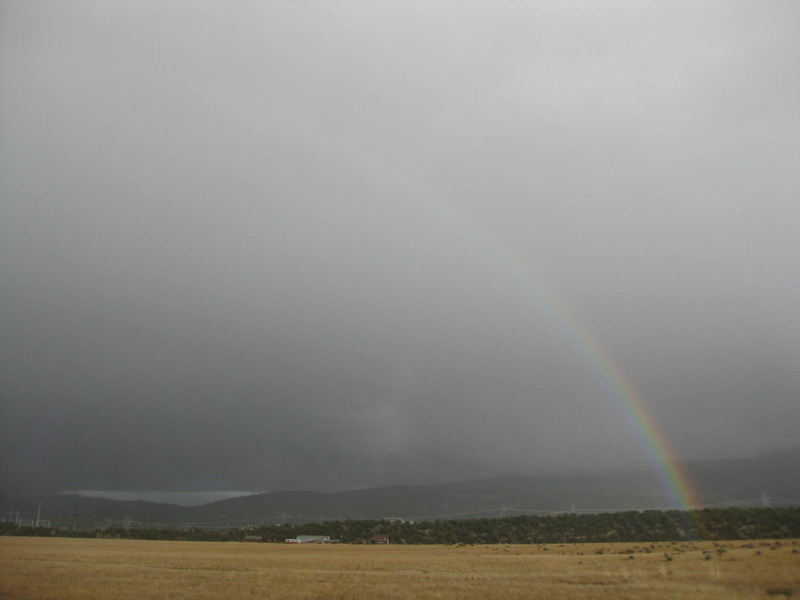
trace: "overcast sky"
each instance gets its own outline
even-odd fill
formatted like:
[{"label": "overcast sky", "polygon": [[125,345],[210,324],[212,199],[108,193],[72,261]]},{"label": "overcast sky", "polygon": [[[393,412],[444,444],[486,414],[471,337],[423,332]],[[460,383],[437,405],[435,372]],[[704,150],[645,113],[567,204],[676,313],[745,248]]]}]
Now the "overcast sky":
[{"label": "overcast sky", "polygon": [[504,474],[622,466],[652,461],[618,394],[585,347],[588,331],[638,389],[645,407],[682,459],[741,456],[800,444],[800,2],[614,2],[6,1],[0,6],[0,339],[1,349],[0,482],[7,491],[88,489],[138,491],[336,489],[394,483],[428,483]]}]

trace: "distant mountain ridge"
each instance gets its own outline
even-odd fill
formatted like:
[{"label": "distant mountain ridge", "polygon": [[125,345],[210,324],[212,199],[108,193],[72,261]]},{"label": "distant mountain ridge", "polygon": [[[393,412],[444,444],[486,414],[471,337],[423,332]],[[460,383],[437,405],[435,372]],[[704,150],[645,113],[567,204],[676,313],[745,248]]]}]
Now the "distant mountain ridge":
[{"label": "distant mountain ridge", "polygon": [[[616,472],[596,472],[555,475],[509,475],[479,480],[433,485],[389,486],[336,492],[278,491],[239,497],[191,507],[141,501],[124,501],[59,494],[42,497],[43,514],[48,518],[57,517],[90,518],[101,526],[104,520],[191,524],[197,526],[295,523],[342,519],[400,518],[422,520],[492,517],[548,511],[591,511],[677,508],[675,498],[665,486],[663,474],[651,471],[625,470]],[[694,461],[679,466],[692,480],[697,498],[705,504],[723,505],[761,498],[777,504],[800,504],[800,451],[800,447],[750,458]],[[18,510],[35,516],[39,500],[0,498],[0,511]]]}]

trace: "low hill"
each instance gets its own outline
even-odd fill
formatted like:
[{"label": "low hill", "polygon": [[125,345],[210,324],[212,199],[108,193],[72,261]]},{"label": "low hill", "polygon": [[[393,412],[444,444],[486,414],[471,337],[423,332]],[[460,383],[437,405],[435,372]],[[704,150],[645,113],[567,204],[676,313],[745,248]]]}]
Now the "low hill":
[{"label": "low hill", "polygon": [[[43,515],[73,519],[76,512],[98,524],[104,521],[132,521],[152,523],[184,523],[202,527],[313,522],[329,520],[399,518],[413,520],[424,520],[511,516],[550,511],[571,511],[580,512],[677,508],[677,501],[666,485],[663,473],[631,470],[614,472],[590,472],[555,475],[511,475],[479,480],[436,485],[392,486],[335,492],[282,491],[251,495],[190,507],[139,501],[128,502],[56,494],[42,499]],[[751,505],[765,502],[780,505],[800,504],[800,447],[750,458],[688,462],[680,466],[692,479],[698,500],[708,505],[736,505],[747,499]],[[12,500],[2,497],[4,511],[19,509],[28,516],[36,513],[38,500]]]}]

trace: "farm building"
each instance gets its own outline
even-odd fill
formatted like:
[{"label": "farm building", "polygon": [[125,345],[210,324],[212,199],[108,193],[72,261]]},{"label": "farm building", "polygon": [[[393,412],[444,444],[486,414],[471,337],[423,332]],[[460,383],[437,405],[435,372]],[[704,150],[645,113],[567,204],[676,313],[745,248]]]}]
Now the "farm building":
[{"label": "farm building", "polygon": [[299,544],[306,543],[329,544],[335,544],[339,543],[339,540],[331,540],[329,536],[300,535],[295,538],[286,539],[284,543],[292,543]]},{"label": "farm building", "polygon": [[372,544],[385,544],[383,545],[389,544],[389,540],[388,536],[380,535],[376,535],[371,538],[369,543]]}]

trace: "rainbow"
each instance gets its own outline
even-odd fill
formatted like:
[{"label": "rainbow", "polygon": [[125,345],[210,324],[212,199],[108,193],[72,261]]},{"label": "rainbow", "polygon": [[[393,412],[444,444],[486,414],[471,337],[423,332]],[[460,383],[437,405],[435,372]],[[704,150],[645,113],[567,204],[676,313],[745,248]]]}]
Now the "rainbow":
[{"label": "rainbow", "polygon": [[[633,383],[594,334],[588,328],[560,294],[548,285],[522,256],[451,200],[409,174],[410,171],[366,148],[344,132],[333,130],[329,124],[314,123],[294,113],[294,108],[280,105],[273,113],[280,116],[282,123],[277,129],[290,130],[293,143],[308,147],[317,154],[332,158],[374,181],[400,191],[409,198],[422,203],[427,210],[436,213],[447,222],[457,222],[470,237],[479,240],[487,251],[501,258],[512,270],[520,281],[524,282],[562,324],[576,346],[592,367],[608,385],[617,401],[621,413],[625,415],[652,461],[658,466],[662,479],[676,506],[666,507],[687,510],[700,507],[702,503],[688,475],[682,467],[666,436]],[[264,137],[274,137],[277,130],[264,123],[247,123]],[[220,109],[236,120],[233,104],[228,99]]]},{"label": "rainbow", "polygon": [[686,533],[693,538],[706,538],[707,534],[702,515],[696,511],[702,507],[702,502],[688,474],[682,466],[674,450],[632,381],[617,364],[607,350],[577,315],[562,296],[558,295],[551,286],[546,284],[529,263],[495,236],[481,224],[470,219],[467,214],[453,204],[448,202],[448,210],[481,238],[483,242],[501,255],[520,280],[528,284],[560,323],[592,367],[607,383],[621,411],[625,416],[654,464],[658,466],[665,490],[669,492],[676,505],[660,508],[686,510]]},{"label": "rainbow", "polygon": [[526,283],[563,326],[575,345],[591,366],[607,383],[621,411],[627,418],[642,445],[653,462],[658,465],[666,489],[670,492],[675,506],[664,508],[676,508],[686,510],[700,507],[702,502],[688,474],[682,466],[675,452],[632,381],[617,364],[607,350],[583,322],[562,296],[556,293],[551,285],[547,284],[526,260],[490,232],[485,226],[471,218],[460,208],[447,201],[448,212],[481,239],[483,244],[499,254],[519,279]]}]

